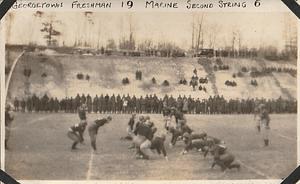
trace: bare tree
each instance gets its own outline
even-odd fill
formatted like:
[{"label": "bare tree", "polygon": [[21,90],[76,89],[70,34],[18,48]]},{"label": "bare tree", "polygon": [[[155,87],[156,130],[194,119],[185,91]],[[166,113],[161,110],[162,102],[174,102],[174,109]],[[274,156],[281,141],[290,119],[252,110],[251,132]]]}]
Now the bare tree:
[{"label": "bare tree", "polygon": [[130,14],[127,19],[129,28],[129,34],[127,39],[125,36],[121,36],[120,40],[119,41],[119,48],[122,49],[131,50],[135,50],[135,44],[136,44],[134,32],[134,23],[133,23],[131,14]]},{"label": "bare tree", "polygon": [[202,14],[201,17],[200,21],[198,16],[198,30],[197,39],[196,46],[196,50],[198,53],[200,46],[201,42],[202,30],[203,32],[202,28],[204,16],[204,14]]},{"label": "bare tree", "polygon": [[61,37],[61,32],[59,31],[55,28],[56,24],[61,24],[61,21],[54,19],[56,18],[52,15],[51,15],[46,18],[47,20],[47,21],[42,23],[43,27],[40,31],[44,33],[45,33],[44,37],[46,40],[48,46],[58,46],[58,42],[57,39],[60,35]]}]

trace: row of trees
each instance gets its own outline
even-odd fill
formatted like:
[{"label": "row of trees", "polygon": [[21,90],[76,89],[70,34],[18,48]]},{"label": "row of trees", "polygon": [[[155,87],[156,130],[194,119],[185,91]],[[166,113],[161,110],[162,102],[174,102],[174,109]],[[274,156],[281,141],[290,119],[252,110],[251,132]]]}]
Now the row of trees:
[{"label": "row of trees", "polygon": [[[229,42],[219,38],[219,36],[222,31],[220,25],[214,24],[208,24],[206,18],[207,14],[204,13],[200,14],[199,13],[192,16],[190,52],[197,53],[204,48],[219,49],[221,48],[216,48],[217,43],[221,41],[224,42],[222,50],[232,53],[231,57],[243,57],[243,51],[256,50],[258,56],[262,56],[268,59],[280,59],[291,55],[296,56],[297,49],[295,33],[293,31],[293,26],[289,24],[288,19],[287,22],[285,34],[286,47],[283,52],[279,51],[275,46],[264,45],[262,44],[260,48],[249,48],[244,41],[243,35],[238,26],[232,28],[232,33],[228,32]],[[151,39],[139,40],[138,43],[136,39],[137,27],[136,23],[133,19],[131,14],[121,18],[120,38],[116,39],[108,38],[105,45],[101,42],[103,35],[101,35],[101,30],[102,28],[100,19],[96,19],[93,12],[83,12],[82,15],[83,25],[76,27],[75,25],[75,30],[74,47],[82,47],[99,48],[104,47],[109,50],[130,50],[147,51],[151,50],[182,51],[184,50],[171,41],[159,41],[155,42]],[[62,33],[59,28],[64,24],[60,19],[53,14],[46,13],[41,11],[38,11],[33,14],[33,21],[36,23],[40,22],[42,25],[40,31],[43,35],[48,46],[65,46],[63,39],[63,35],[69,33]],[[13,14],[9,14],[9,18],[13,20]],[[95,47],[95,39],[98,43]],[[7,22],[11,25],[11,20]]]}]

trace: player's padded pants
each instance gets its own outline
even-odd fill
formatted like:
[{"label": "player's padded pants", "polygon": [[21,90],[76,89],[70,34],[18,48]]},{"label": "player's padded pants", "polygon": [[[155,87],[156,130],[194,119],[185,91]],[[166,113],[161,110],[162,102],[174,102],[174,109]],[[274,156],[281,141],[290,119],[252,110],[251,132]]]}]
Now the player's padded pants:
[{"label": "player's padded pants", "polygon": [[151,154],[151,149],[150,151],[151,145],[151,141],[147,139],[140,145],[140,149],[142,153],[148,156]]},{"label": "player's padded pants", "polygon": [[267,121],[265,120],[261,120],[261,128],[262,138],[265,140],[269,140],[269,135],[270,129],[268,125],[267,126]]},{"label": "player's padded pants", "polygon": [[97,133],[94,131],[90,131],[89,129],[89,134],[92,148],[96,151],[96,139]]},{"label": "player's padded pants", "polygon": [[151,154],[151,150],[150,149],[151,145],[151,141],[146,138],[147,137],[140,135],[136,135],[138,136],[133,136],[133,143],[139,148],[142,153],[148,156]]},{"label": "player's padded pants", "polygon": [[68,131],[67,135],[69,138],[75,142],[79,142],[80,140],[79,136],[75,133],[71,131]]},{"label": "player's padded pants", "polygon": [[221,155],[219,159],[215,160],[216,164],[218,164],[220,166],[222,170],[225,170],[227,168],[231,169],[232,168],[237,167],[234,163],[232,166],[232,164],[234,160],[235,159],[233,155],[229,153],[224,153],[226,154]]}]

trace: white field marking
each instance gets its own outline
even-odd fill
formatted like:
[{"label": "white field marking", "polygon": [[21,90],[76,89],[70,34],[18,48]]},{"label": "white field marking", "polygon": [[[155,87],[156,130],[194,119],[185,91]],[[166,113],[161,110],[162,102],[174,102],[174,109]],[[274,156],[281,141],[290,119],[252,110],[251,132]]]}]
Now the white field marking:
[{"label": "white field marking", "polygon": [[265,177],[267,179],[271,179],[273,178],[264,173],[253,167],[249,166],[240,160],[237,159],[237,162],[241,164],[241,166],[242,166],[249,170],[250,171],[251,171],[257,174],[258,175]]},{"label": "white field marking", "polygon": [[280,134],[278,130],[274,130],[275,133],[276,131],[275,135],[278,135],[280,137],[290,141],[297,141],[296,137],[295,139],[294,139],[288,136],[287,136]]},{"label": "white field marking", "polygon": [[92,175],[92,168],[93,166],[94,154],[92,150],[91,153],[90,159],[88,165],[88,169],[86,175],[86,180],[90,180]]}]

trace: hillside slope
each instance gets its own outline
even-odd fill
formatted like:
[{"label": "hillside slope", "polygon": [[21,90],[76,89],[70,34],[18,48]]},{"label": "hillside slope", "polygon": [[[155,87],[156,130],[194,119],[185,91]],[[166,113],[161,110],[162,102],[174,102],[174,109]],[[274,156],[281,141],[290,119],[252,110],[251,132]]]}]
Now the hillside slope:
[{"label": "hillside slope", "polygon": [[[195,68],[197,69],[199,77],[205,77],[209,75],[202,65],[198,64],[197,59],[193,58],[169,58],[147,57],[98,56],[90,56],[68,55],[57,54],[26,53],[20,60],[14,71],[9,89],[11,98],[18,97],[24,97],[24,92],[26,81],[30,83],[29,90],[31,94],[35,93],[39,96],[46,94],[54,97],[63,98],[66,96],[75,96],[77,93],[82,94],[89,94],[93,96],[97,94],[134,94],[137,96],[148,94],[156,94],[161,97],[166,94],[169,94],[177,97],[179,94],[199,98],[207,98],[211,95],[215,95],[215,91],[227,98],[277,98],[281,96],[285,98],[289,96],[296,98],[296,78],[286,73],[274,74],[274,76],[269,76],[257,78],[258,86],[256,87],[250,85],[251,77],[246,72],[243,78],[233,78],[232,74],[240,70],[241,67],[245,66],[249,67],[254,66],[259,68],[261,64],[257,61],[251,60],[224,59],[223,63],[230,66],[229,71],[214,71],[215,81],[210,80],[208,84],[203,85],[207,88],[207,93],[197,90],[193,92],[192,87],[185,85],[179,85],[179,80],[184,78],[189,82]],[[135,80],[135,71],[140,69],[143,73],[143,80],[139,81]],[[229,87],[224,85],[225,80],[233,80],[237,82],[237,87]],[[23,72],[24,68],[30,68],[32,73],[28,80],[24,77]],[[77,80],[77,74],[90,75],[90,80]],[[126,85],[122,85],[122,78],[129,77],[130,84]],[[165,87],[161,85],[164,80],[170,81],[170,87]],[[152,84],[151,79],[156,78],[157,84]],[[284,67],[286,64],[277,63],[276,65]],[[287,65],[290,67],[297,67],[293,65]],[[217,90],[212,89],[216,86]]]}]

